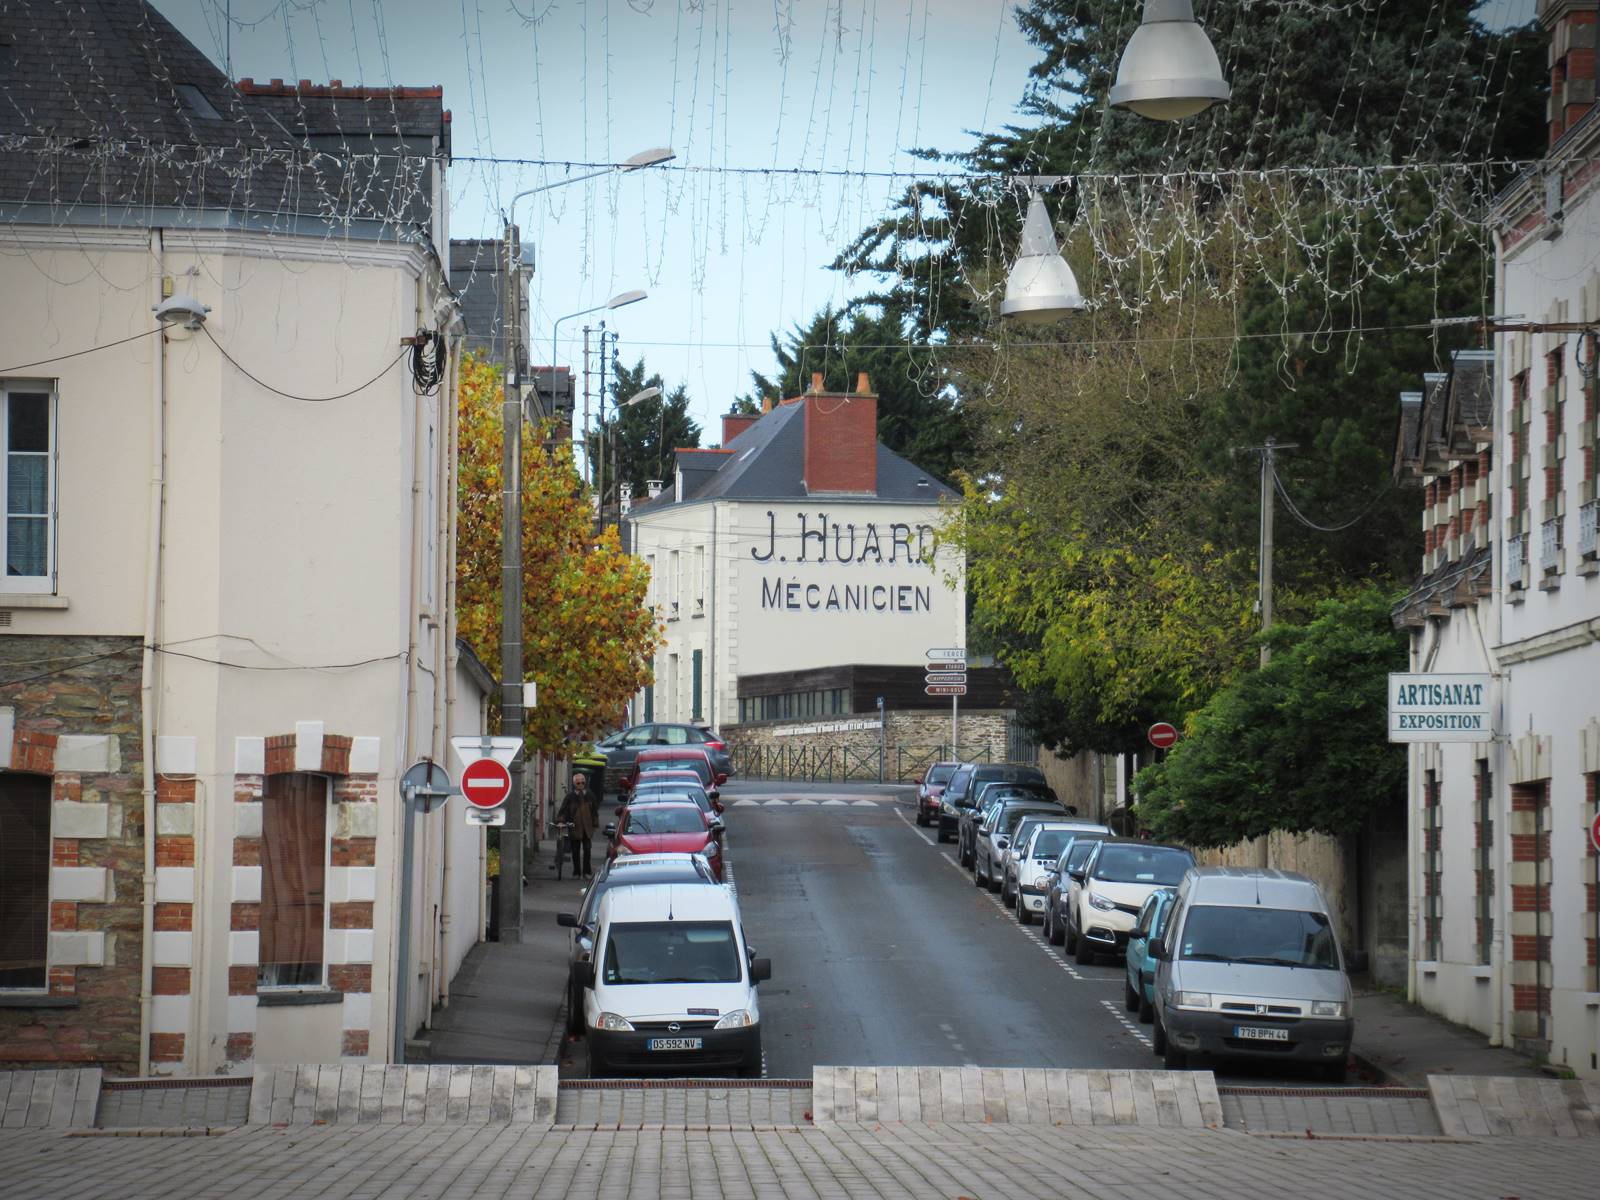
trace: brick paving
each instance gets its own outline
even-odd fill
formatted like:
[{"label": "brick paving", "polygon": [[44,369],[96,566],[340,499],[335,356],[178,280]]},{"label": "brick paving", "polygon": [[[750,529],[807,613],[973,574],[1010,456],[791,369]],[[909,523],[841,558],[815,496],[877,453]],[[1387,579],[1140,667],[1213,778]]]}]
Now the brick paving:
[{"label": "brick paving", "polygon": [[290,1130],[249,1128],[219,1137],[80,1137],[49,1131],[0,1131],[0,1174],[8,1200],[169,1197],[286,1198],[426,1197],[445,1200],[500,1196],[688,1200],[747,1197],[980,1198],[1147,1197],[1247,1200],[1297,1194],[1340,1200],[1425,1194],[1564,1200],[1593,1196],[1600,1146],[1585,1140],[1500,1138],[1490,1142],[1306,1140],[1256,1137],[1238,1132],[994,1126],[839,1126],[788,1130],[679,1129],[619,1131],[517,1130],[510,1127],[340,1126]]},{"label": "brick paving", "polygon": [[1439,1136],[1442,1131],[1430,1100],[1425,1097],[1375,1097],[1345,1096],[1333,1091],[1320,1095],[1292,1094],[1268,1094],[1220,1089],[1223,1116],[1228,1127],[1254,1132],[1311,1132],[1350,1135],[1413,1136]]},{"label": "brick paving", "polygon": [[243,1125],[248,1117],[251,1090],[247,1081],[244,1086],[234,1084],[211,1087],[154,1087],[103,1089],[100,1095],[96,1124],[103,1128],[190,1128]]},{"label": "brick paving", "polygon": [[556,1125],[584,1127],[652,1124],[699,1125],[801,1125],[809,1121],[813,1095],[811,1086],[777,1087],[707,1087],[589,1088],[564,1087],[560,1090],[555,1117]]}]

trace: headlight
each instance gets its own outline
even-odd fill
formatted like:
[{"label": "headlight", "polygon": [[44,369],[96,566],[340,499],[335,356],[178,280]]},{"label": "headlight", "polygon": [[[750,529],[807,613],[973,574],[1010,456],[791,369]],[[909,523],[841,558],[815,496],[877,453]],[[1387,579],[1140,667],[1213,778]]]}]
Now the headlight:
[{"label": "headlight", "polygon": [[954,805],[949,803],[941,803],[941,815],[946,816],[953,817],[957,816],[957,811]]},{"label": "headlight", "polygon": [[635,1028],[627,1019],[617,1014],[609,1012],[603,1012],[598,1015],[594,1027],[599,1030],[616,1032],[631,1031]]},{"label": "headlight", "polygon": [[1097,910],[1107,912],[1116,911],[1116,904],[1112,901],[1099,895],[1091,895],[1089,899],[1089,906]]},{"label": "headlight", "polygon": [[715,1025],[716,1030],[748,1027],[756,1023],[748,1010],[744,1009],[738,1009],[730,1012],[722,1016]]},{"label": "headlight", "polygon": [[1311,1012],[1312,1017],[1344,1019],[1348,1014],[1348,1007],[1347,1002],[1313,1001]]},{"label": "headlight", "polygon": [[1209,1009],[1213,1003],[1210,994],[1191,991],[1177,991],[1174,997],[1174,1004],[1180,1008]]}]

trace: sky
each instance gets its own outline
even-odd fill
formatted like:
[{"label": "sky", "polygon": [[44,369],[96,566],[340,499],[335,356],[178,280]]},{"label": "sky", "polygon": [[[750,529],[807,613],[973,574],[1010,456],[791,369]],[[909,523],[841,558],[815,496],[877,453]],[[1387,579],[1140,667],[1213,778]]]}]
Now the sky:
[{"label": "sky", "polygon": [[558,363],[581,369],[582,327],[604,319],[620,336],[618,355],[630,365],[640,357],[671,386],[684,383],[708,444],[720,440],[719,414],[751,389],[750,371],[775,369],[768,338],[871,286],[826,269],[836,252],[883,212],[907,181],[875,174],[930,170],[906,152],[916,147],[964,149],[974,131],[1013,121],[1035,54],[1016,26],[1011,0],[383,0],[152,0],[156,8],[236,78],[341,80],[347,85],[441,85],[452,119],[451,236],[499,236],[504,205],[518,191],[582,172],[568,163],[616,162],[644,149],[670,145],[678,158],[669,166],[560,187],[518,203],[516,219],[537,261],[531,297],[530,359],[548,362],[554,321],[636,287],[650,292],[642,303],[561,323]]}]

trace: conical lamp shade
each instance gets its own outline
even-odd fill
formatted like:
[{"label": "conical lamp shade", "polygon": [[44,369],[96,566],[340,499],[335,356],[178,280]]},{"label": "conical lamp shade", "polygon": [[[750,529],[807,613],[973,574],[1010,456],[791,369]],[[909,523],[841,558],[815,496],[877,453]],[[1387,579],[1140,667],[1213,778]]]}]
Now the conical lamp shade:
[{"label": "conical lamp shade", "polygon": [[1155,120],[1176,120],[1192,116],[1231,96],[1231,88],[1222,75],[1219,59],[1205,32],[1194,19],[1191,0],[1146,0],[1142,23],[1132,36],[1119,64],[1116,83],[1110,91],[1109,102]]},{"label": "conical lamp shade", "polygon": [[1043,324],[1054,322],[1070,312],[1082,309],[1086,304],[1073,273],[1059,251],[1058,244],[1042,199],[1035,193],[1030,199],[1017,260],[1011,269],[1001,310],[1002,316],[1026,323]]}]

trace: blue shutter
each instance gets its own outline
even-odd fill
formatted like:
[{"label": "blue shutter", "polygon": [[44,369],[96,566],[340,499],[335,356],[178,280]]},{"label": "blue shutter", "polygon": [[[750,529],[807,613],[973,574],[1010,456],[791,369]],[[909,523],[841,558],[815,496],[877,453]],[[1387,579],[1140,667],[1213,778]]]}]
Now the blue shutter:
[{"label": "blue shutter", "polygon": [[692,715],[691,720],[697,721],[702,719],[702,679],[703,651],[697,649],[692,652],[692,676],[693,680],[692,703]]}]

